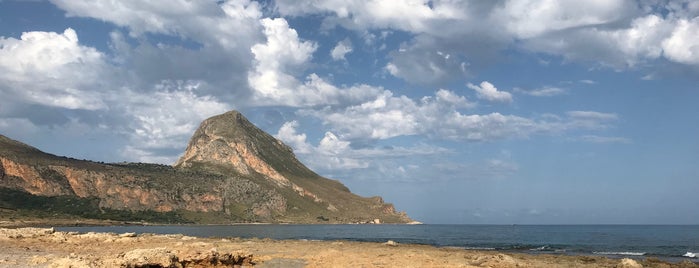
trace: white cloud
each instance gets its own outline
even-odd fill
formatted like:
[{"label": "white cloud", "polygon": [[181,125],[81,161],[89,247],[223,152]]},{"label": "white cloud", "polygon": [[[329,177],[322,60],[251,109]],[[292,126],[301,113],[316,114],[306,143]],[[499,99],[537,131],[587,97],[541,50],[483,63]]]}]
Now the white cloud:
[{"label": "white cloud", "polygon": [[490,101],[497,102],[512,102],[512,96],[509,92],[499,91],[494,85],[487,81],[483,81],[479,86],[470,83],[466,86],[476,91],[478,98],[483,99]]},{"label": "white cloud", "polygon": [[230,49],[249,47],[250,42],[255,42],[255,40],[249,40],[251,36],[259,36],[259,26],[256,22],[262,15],[261,7],[257,2],[247,0],[215,1],[159,0],[145,2],[136,0],[112,1],[108,0],[80,1],[50,0],[53,4],[66,11],[68,16],[90,17],[109,22],[129,28],[132,36],[140,36],[147,32],[164,34],[189,38],[208,45],[215,45]]},{"label": "white cloud", "polygon": [[592,111],[570,111],[566,113],[569,118],[569,123],[568,128],[589,129],[593,130],[598,129],[604,129],[610,127],[610,123],[619,119],[618,115],[613,113],[607,113]]},{"label": "white cloud", "polygon": [[260,21],[265,28],[266,42],[257,44],[250,48],[255,57],[255,69],[249,73],[248,80],[254,92],[253,98],[261,104],[280,104],[292,106],[317,105],[322,103],[338,94],[335,87],[326,83],[316,75],[309,76],[309,80],[306,84],[302,84],[291,74],[305,68],[317,47],[314,43],[300,40],[295,30],[290,28],[286,20],[282,18],[272,19],[267,18]]},{"label": "white cloud", "polygon": [[561,95],[566,93],[566,90],[561,88],[555,87],[546,86],[544,87],[535,89],[527,90],[519,88],[514,88],[513,91],[519,93],[532,96],[541,97],[547,97],[552,96]]},{"label": "white cloud", "polygon": [[355,169],[368,167],[368,162],[365,160],[349,157],[345,155],[350,151],[349,142],[339,140],[333,133],[327,132],[316,148],[306,140],[306,135],[297,133],[298,122],[292,121],[283,124],[275,136],[292,147],[296,153],[304,158],[304,162],[312,167],[328,171],[342,169]]},{"label": "white cloud", "polygon": [[308,154],[312,153],[313,149],[306,141],[306,134],[298,134],[296,128],[298,128],[298,121],[291,121],[283,124],[278,131],[275,137],[281,140],[291,146],[296,154]]},{"label": "white cloud", "polygon": [[254,70],[249,72],[248,81],[253,90],[254,105],[280,105],[296,107],[309,107],[323,105],[335,105],[349,103],[357,103],[373,98],[381,93],[384,89],[363,85],[357,85],[343,88],[339,88],[329,83],[314,73],[308,75],[305,82],[299,81],[295,75],[305,68],[317,47],[315,43],[300,40],[295,30],[290,28],[286,20],[279,18],[277,19],[264,19],[260,22],[265,26],[266,42],[254,45],[251,49],[255,57],[255,65]]},{"label": "white cloud", "polygon": [[[384,43],[376,42],[377,36],[369,31],[380,30],[384,34],[395,30],[410,33],[412,39],[390,54],[391,60],[385,66],[385,70],[394,76],[404,79],[412,83],[429,84],[438,84],[465,74],[468,66],[485,58],[491,58],[499,48],[504,48],[500,26],[491,24],[482,14],[488,12],[492,6],[496,5],[497,1],[479,1],[466,3],[457,1],[402,0],[398,1],[383,0],[361,1],[315,1],[311,0],[299,1],[276,1],[277,7],[281,14],[294,16],[312,14],[321,14],[325,17],[323,25],[327,29],[339,26],[362,33],[366,44],[376,46],[377,51],[386,48]],[[479,25],[493,25],[486,30]]]},{"label": "white cloud", "polygon": [[526,39],[522,42],[523,46],[531,50],[557,55],[561,55],[570,60],[581,61],[594,61],[606,66],[610,66],[620,70],[626,68],[632,68],[663,57],[673,62],[689,65],[699,65],[699,59],[699,42],[696,37],[699,32],[699,19],[688,19],[671,16],[663,17],[659,14],[648,14],[641,17],[634,18],[627,27],[616,28],[600,27],[586,27],[555,33],[537,38]]},{"label": "white cloud", "polygon": [[[102,0],[88,1],[71,1],[53,0],[56,6],[66,11],[68,16],[88,17],[122,26],[129,31],[130,36],[122,36],[119,30],[110,34],[110,45],[114,54],[112,60],[127,73],[130,86],[147,89],[163,80],[206,80],[208,88],[200,89],[210,94],[215,94],[229,100],[238,100],[240,95],[249,95],[249,89],[247,85],[247,74],[253,59],[250,47],[264,39],[260,22],[262,12],[259,2],[246,0],[214,1],[157,0],[146,2],[133,0],[117,1]],[[168,42],[147,33],[162,34],[171,37]]]},{"label": "white cloud", "polygon": [[313,169],[320,172],[333,173],[350,170],[359,169],[370,169],[387,174],[386,170],[382,171],[382,167],[394,161],[393,159],[420,155],[421,156],[436,155],[448,153],[448,150],[438,147],[422,144],[418,144],[412,147],[393,147],[363,148],[357,149],[350,147],[351,142],[341,138],[329,131],[325,133],[324,137],[318,142],[317,146],[310,143],[306,138],[306,134],[302,133],[298,133],[299,123],[296,121],[290,121],[282,125],[275,137],[290,145],[298,156]]},{"label": "white cloud", "polygon": [[336,46],[331,50],[330,54],[333,59],[337,61],[338,60],[346,60],[345,55],[353,51],[352,45],[350,40],[349,39],[345,39],[345,40],[338,42]]},{"label": "white cloud", "polygon": [[424,134],[426,128],[430,128],[430,126],[422,124],[437,119],[433,117],[452,112],[456,109],[474,107],[465,97],[443,89],[436,92],[434,97],[428,96],[417,102],[405,96],[395,97],[391,91],[385,91],[374,99],[360,104],[347,107],[344,111],[340,112],[313,111],[308,113],[323,119],[325,123],[330,125],[342,133],[341,137],[349,139],[386,139],[398,136]]},{"label": "white cloud", "polygon": [[664,56],[671,60],[686,64],[699,65],[699,18],[695,18],[691,20],[682,19],[677,22],[671,36],[662,42],[662,47],[664,52]]},{"label": "white cloud", "polygon": [[611,113],[607,113],[592,111],[571,111],[566,113],[573,119],[588,120],[599,120],[603,121],[614,120],[618,119],[618,115]]},{"label": "white cloud", "polygon": [[626,0],[603,0],[587,1],[583,2],[574,0],[508,0],[503,4],[501,8],[494,10],[491,15],[504,24],[509,31],[517,37],[526,39],[546,34],[550,32],[582,27],[589,26],[595,26],[616,21],[628,15],[635,10],[635,2]]},{"label": "white cloud", "polygon": [[[24,32],[19,39],[0,37],[0,92],[4,92],[5,98],[15,98],[24,102],[70,109],[81,109],[94,110],[106,108],[105,103],[100,99],[98,90],[106,90],[104,84],[100,84],[109,71],[103,54],[92,47],[80,46],[77,34],[73,29],[69,28],[62,33],[48,32]],[[103,89],[94,87],[99,84]]]},{"label": "white cloud", "polygon": [[386,139],[399,136],[425,134],[429,131],[435,131],[432,125],[436,122],[438,117],[453,111],[443,99],[437,98],[423,98],[422,102],[418,103],[404,96],[394,97],[389,91],[371,101],[359,105],[348,107],[345,111],[332,113],[316,112],[315,116],[320,118],[347,139]]},{"label": "white cloud", "polygon": [[346,26],[364,28],[393,28],[413,32],[423,32],[428,30],[430,21],[438,19],[446,19],[457,18],[463,15],[453,2],[449,1],[405,0],[379,0],[361,1],[357,0],[343,1],[338,0],[324,1],[305,0],[303,1],[280,0],[275,1],[278,11],[283,15],[300,15],[320,13],[324,14],[331,13],[335,22]]},{"label": "white cloud", "polygon": [[[197,96],[196,91],[200,84],[194,81],[178,82],[164,81],[155,87],[155,91],[146,94],[130,91],[121,92],[119,96],[113,97],[127,99],[125,103],[115,103],[113,109],[124,110],[124,115],[130,118],[129,130],[133,148],[129,151],[141,150],[141,151],[182,148],[196,129],[199,123],[208,117],[228,111],[231,107],[211,96]],[[177,155],[169,155],[170,160]],[[143,153],[142,156],[154,157]]]},{"label": "white cloud", "polygon": [[384,140],[396,137],[418,135],[440,140],[471,141],[492,141],[502,139],[523,138],[536,134],[560,133],[578,129],[598,130],[610,127],[611,123],[619,119],[617,114],[592,111],[571,111],[566,113],[564,117],[552,115],[545,116],[535,119],[512,115],[505,115],[496,112],[485,114],[465,114],[460,110],[474,107],[466,98],[446,90],[440,90],[433,96],[427,96],[417,101],[404,96],[393,96],[392,92],[386,91],[376,99],[337,110],[305,111],[301,114],[319,118],[330,127],[332,132],[343,140],[351,141]]},{"label": "white cloud", "polygon": [[259,21],[264,27],[264,33],[266,37],[266,43],[262,44],[256,44],[251,47],[251,50],[254,55],[260,69],[267,70],[286,70],[287,68],[296,67],[307,63],[311,59],[312,53],[316,50],[317,45],[309,41],[301,41],[296,31],[290,28],[286,20],[282,18],[271,19],[265,18]]}]

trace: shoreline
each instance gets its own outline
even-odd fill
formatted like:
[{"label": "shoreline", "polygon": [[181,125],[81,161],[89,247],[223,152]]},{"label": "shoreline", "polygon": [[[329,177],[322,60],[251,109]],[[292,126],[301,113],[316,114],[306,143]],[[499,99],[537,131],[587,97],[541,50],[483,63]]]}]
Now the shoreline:
[{"label": "shoreline", "polygon": [[59,232],[51,228],[26,227],[22,228],[0,228],[0,267],[13,267],[19,265],[30,267],[91,267],[158,265],[177,267],[177,263],[221,264],[200,267],[227,267],[223,264],[236,264],[245,267],[574,267],[699,267],[699,265],[688,260],[679,263],[667,262],[653,257],[639,258],[610,258],[603,256],[552,254],[540,253],[532,254],[492,250],[473,250],[425,245],[396,243],[391,241],[384,243],[347,241],[283,240],[252,238],[206,238],[175,234],[97,233]]}]

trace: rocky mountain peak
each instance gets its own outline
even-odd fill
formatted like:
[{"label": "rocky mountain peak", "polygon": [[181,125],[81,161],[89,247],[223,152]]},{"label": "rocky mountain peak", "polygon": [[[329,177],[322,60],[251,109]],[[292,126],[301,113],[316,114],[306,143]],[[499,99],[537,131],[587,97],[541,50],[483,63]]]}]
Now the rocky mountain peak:
[{"label": "rocky mountain peak", "polygon": [[291,148],[279,140],[259,129],[250,122],[238,111],[232,111],[212,117],[203,121],[192,137],[183,156],[175,163],[174,167],[191,167],[197,165],[209,165],[231,167],[242,175],[260,174],[278,184],[287,186],[291,185],[285,175],[304,175],[299,173],[312,173],[296,159]]}]

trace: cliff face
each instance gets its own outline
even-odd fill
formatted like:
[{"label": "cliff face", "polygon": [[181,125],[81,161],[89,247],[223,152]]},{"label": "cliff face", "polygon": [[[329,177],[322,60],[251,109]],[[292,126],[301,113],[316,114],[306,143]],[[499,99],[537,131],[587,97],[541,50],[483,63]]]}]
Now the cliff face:
[{"label": "cliff face", "polygon": [[364,198],[354,195],[341,183],[321,177],[304,166],[294,155],[290,147],[254,126],[240,113],[233,111],[204,120],[193,136],[184,154],[173,167],[150,164],[105,164],[54,156],[0,135],[0,188],[24,192],[35,196],[56,197],[65,196],[78,199],[97,200],[99,210],[107,209],[125,211],[176,212],[190,222],[294,222],[301,223],[324,222],[364,222],[379,219],[383,222],[407,222],[411,220],[403,213],[397,213],[391,204],[385,204],[380,197]]},{"label": "cliff face", "polygon": [[[214,180],[196,186],[200,188],[183,187],[187,183],[179,183],[181,186],[165,187],[154,186],[154,181],[158,177],[125,166],[101,164],[87,162],[80,166],[74,165],[76,160],[70,161],[58,158],[52,159],[48,158],[43,160],[52,163],[47,165],[32,163],[22,159],[12,159],[8,157],[0,157],[0,187],[24,191],[36,196],[74,196],[78,198],[98,198],[100,207],[124,210],[150,210],[158,212],[166,212],[178,210],[205,212],[221,210],[224,203]],[[172,178],[175,180],[184,178]]]}]

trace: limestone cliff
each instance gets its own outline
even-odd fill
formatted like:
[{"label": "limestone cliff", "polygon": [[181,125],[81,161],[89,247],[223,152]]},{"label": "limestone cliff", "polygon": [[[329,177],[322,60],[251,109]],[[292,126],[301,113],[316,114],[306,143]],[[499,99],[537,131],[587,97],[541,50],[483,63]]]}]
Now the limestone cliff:
[{"label": "limestone cliff", "polygon": [[[293,222],[298,223],[331,222],[343,223],[354,222],[373,222],[375,218],[383,222],[410,222],[409,218],[403,213],[397,213],[392,205],[384,203],[380,197],[364,198],[354,195],[340,182],[323,178],[307,168],[295,157],[290,147],[254,126],[240,113],[233,111],[204,120],[195,132],[183,155],[173,167],[153,164],[109,164],[78,160],[46,154],[34,148],[0,135],[0,191],[17,191],[39,199],[35,203],[47,202],[42,197],[55,197],[51,202],[66,202],[65,206],[61,204],[52,204],[50,209],[66,210],[96,210],[89,213],[82,211],[80,215],[105,217],[105,211],[175,213],[180,220],[188,222]],[[5,198],[0,195],[0,207],[23,206],[16,200],[9,200],[10,196],[22,196],[5,194]],[[74,204],[94,204],[94,207],[78,207]]]}]

